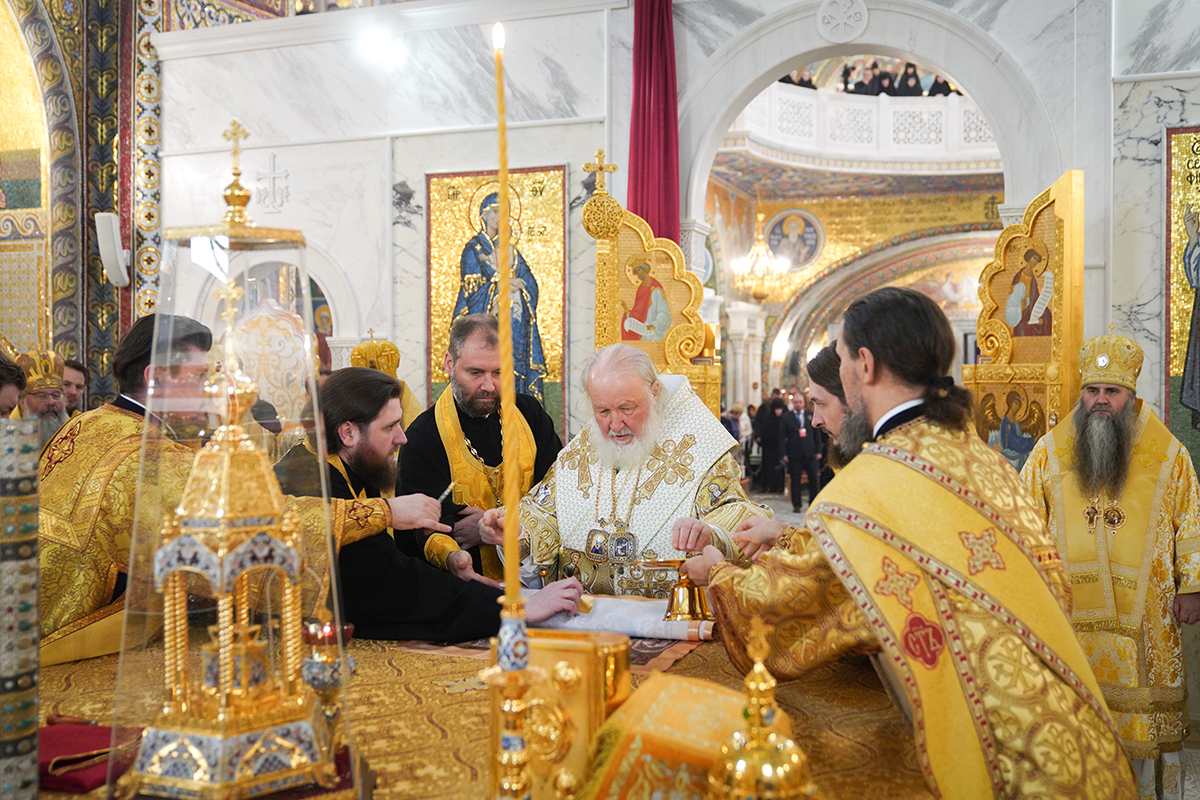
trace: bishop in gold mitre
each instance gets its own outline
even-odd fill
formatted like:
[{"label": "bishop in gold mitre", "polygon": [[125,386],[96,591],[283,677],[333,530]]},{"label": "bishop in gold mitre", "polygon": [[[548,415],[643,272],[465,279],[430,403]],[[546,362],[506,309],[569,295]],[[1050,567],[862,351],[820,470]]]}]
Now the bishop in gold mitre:
[{"label": "bishop in gold mitre", "polygon": [[1156,761],[1165,797],[1182,796],[1181,750],[1187,722],[1186,683],[1181,624],[1200,621],[1200,488],[1189,453],[1145,402],[1135,395],[1143,358],[1141,347],[1126,337],[1107,334],[1087,341],[1079,352],[1082,392],[1073,414],[1038,441],[1021,473],[1054,537],[1074,590],[1072,619],[1134,764],[1144,796],[1154,797]]},{"label": "bishop in gold mitre", "polygon": [[65,410],[65,399],[63,391],[63,376],[65,365],[63,357],[53,350],[35,350],[18,355],[16,362],[26,376],[26,388],[21,392],[18,404],[9,415],[11,419],[37,417],[40,421],[40,440],[43,446],[70,417]]}]

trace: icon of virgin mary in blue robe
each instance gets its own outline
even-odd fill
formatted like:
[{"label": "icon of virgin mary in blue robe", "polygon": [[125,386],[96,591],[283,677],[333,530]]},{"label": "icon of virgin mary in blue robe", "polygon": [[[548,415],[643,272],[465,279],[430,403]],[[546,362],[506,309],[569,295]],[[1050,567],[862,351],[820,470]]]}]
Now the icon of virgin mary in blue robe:
[{"label": "icon of virgin mary in blue robe", "polygon": [[[516,391],[534,396],[539,402],[543,402],[543,379],[547,371],[537,322],[538,284],[520,251],[514,247],[511,260],[513,353]],[[464,245],[460,263],[461,285],[451,320],[473,313],[498,314],[498,284],[496,251],[498,235],[499,206],[497,193],[491,193],[482,201],[480,208],[481,230]]]}]

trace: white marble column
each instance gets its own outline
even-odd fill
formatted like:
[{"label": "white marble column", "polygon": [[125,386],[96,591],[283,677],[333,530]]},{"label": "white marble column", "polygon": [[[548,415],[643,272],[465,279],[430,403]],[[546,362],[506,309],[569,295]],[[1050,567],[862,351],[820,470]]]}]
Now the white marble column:
[{"label": "white marble column", "polygon": [[1021,221],[1026,208],[1026,204],[998,204],[997,209],[1001,218],[1002,224],[1006,227]]},{"label": "white marble column", "polygon": [[711,229],[709,225],[701,220],[691,219],[683,219],[680,223],[680,246],[688,269],[703,279],[705,260],[705,241]]},{"label": "white marble column", "polygon": [[759,404],[761,392],[753,387],[756,382],[761,383],[762,378],[760,365],[764,333],[765,314],[758,305],[730,299],[725,304],[729,322],[727,351],[732,355],[729,373],[731,385],[726,393],[727,406],[737,402]]}]

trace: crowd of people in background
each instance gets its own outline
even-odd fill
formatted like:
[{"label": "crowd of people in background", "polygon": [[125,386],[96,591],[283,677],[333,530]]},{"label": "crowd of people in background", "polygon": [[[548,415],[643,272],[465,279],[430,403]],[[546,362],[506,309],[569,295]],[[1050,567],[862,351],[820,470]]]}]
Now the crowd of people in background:
[{"label": "crowd of people in background", "polygon": [[[872,61],[868,66],[856,67],[848,63],[842,67],[840,90],[845,93],[868,95],[913,96],[941,96],[962,93],[947,82],[942,76],[927,72],[922,74],[914,62],[906,62],[898,74],[883,69],[877,61]],[[813,80],[813,71],[809,66],[801,70],[788,73],[778,80],[782,83],[812,89],[818,88]]]}]

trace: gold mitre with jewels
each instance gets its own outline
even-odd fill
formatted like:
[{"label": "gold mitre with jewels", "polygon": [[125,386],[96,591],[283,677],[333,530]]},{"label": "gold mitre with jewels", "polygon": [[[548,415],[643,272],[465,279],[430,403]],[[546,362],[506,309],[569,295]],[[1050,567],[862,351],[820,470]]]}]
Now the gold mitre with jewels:
[{"label": "gold mitre with jewels", "polygon": [[1084,343],[1080,350],[1079,359],[1082,387],[1094,384],[1110,384],[1122,386],[1136,392],[1136,385],[1143,363],[1143,352],[1139,345],[1130,339],[1113,334],[1109,334],[1092,338]]},{"label": "gold mitre with jewels", "polygon": [[396,378],[401,356],[398,347],[392,342],[385,340],[374,340],[373,329],[369,329],[370,340],[359,344],[352,350],[350,358],[351,365],[357,367],[366,367],[378,370]]},{"label": "gold mitre with jewels", "polygon": [[35,391],[50,388],[61,389],[65,364],[61,355],[51,350],[36,350],[24,353],[17,357],[16,363],[23,371],[26,377],[26,388],[22,394],[28,394]]}]

